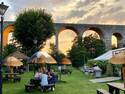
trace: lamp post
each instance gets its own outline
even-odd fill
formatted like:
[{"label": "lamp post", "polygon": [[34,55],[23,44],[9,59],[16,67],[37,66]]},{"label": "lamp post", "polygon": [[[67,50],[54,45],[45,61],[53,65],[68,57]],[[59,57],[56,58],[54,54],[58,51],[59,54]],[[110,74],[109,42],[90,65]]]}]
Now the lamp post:
[{"label": "lamp post", "polygon": [[[37,47],[37,41],[38,43],[37,39],[34,39],[33,42],[35,45],[35,49],[34,47],[35,50],[35,54],[37,50],[36,51]],[[38,61],[35,61],[34,65],[34,74],[35,76],[36,68],[36,64],[35,63]]]},{"label": "lamp post", "polygon": [[2,68],[3,54],[3,17],[5,13],[8,8],[8,6],[4,5],[3,1],[0,5],[0,9],[1,21],[1,51],[0,49],[1,53],[0,51],[1,56],[0,63],[0,94],[2,94]]}]

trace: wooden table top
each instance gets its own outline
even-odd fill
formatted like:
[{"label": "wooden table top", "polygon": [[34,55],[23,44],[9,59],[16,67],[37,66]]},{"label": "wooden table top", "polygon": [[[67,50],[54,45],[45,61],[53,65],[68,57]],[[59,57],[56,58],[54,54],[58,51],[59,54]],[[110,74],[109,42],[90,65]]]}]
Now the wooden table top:
[{"label": "wooden table top", "polygon": [[123,83],[122,83],[110,82],[112,83],[107,83],[107,85],[117,88],[121,90],[125,91],[125,88]]},{"label": "wooden table top", "polygon": [[4,75],[18,75],[20,73],[1,73]]}]

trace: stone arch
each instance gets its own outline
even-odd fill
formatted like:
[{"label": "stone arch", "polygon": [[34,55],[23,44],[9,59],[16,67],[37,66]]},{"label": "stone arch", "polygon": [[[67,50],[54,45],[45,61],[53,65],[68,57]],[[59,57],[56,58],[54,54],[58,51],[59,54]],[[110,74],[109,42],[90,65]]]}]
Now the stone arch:
[{"label": "stone arch", "polygon": [[[123,38],[122,34],[121,34],[117,32],[116,32],[112,34],[112,48],[113,46],[113,42],[116,42],[114,46],[116,48],[122,47],[122,43],[123,45],[122,40]],[[116,39],[116,40],[113,41],[113,35]]]},{"label": "stone arch", "polygon": [[96,27],[87,27],[89,28],[85,29],[82,35],[83,37],[83,35],[87,30],[91,30],[95,32],[99,35],[100,39],[103,39],[104,38],[103,33],[103,32],[100,28]]},{"label": "stone arch", "polygon": [[64,26],[59,29],[59,33],[63,31],[68,29],[74,31],[78,36],[78,32],[77,29],[71,26]]},{"label": "stone arch", "polygon": [[49,53],[51,51],[50,46],[51,48],[51,44],[55,44],[53,45],[57,44],[55,42],[56,37],[55,39],[56,36],[54,34],[52,37],[47,40],[46,41],[46,42],[44,46],[44,47],[40,50],[45,51]]},{"label": "stone arch", "polygon": [[[65,54],[66,54],[66,51],[69,50],[73,43],[73,41],[75,38],[75,36],[76,38],[78,34],[76,33],[78,33],[76,29],[72,27],[66,26],[67,27],[62,27],[59,32],[58,35],[58,49]],[[67,34],[65,33],[68,32]],[[70,32],[70,33],[69,34],[69,32]],[[62,34],[64,35],[61,35]]]},{"label": "stone arch", "polygon": [[8,25],[8,26],[4,28],[3,33],[3,44],[4,46],[8,44],[8,41],[9,33],[13,32],[13,30],[14,26],[12,25]]}]

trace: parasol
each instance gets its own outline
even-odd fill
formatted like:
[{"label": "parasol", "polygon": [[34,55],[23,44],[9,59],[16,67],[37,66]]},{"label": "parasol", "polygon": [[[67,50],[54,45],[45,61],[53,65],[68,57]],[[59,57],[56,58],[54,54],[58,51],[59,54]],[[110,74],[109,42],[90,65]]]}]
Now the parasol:
[{"label": "parasol", "polygon": [[20,59],[27,60],[29,57],[28,56],[23,53],[22,53],[18,51],[12,53],[8,56],[10,56],[17,57],[15,58],[22,60]]},{"label": "parasol", "polygon": [[120,52],[120,53],[113,56],[109,61],[110,63],[115,64],[122,64],[122,70],[124,83],[124,88],[125,86],[125,51],[124,51]]},{"label": "parasol", "polygon": [[31,56],[31,59],[33,63],[46,64],[56,64],[57,62],[56,61],[52,56],[45,52],[39,51],[37,52]]},{"label": "parasol", "polygon": [[65,58],[64,57],[61,61],[61,64],[65,65],[69,65],[72,64],[70,60],[71,59]]},{"label": "parasol", "polygon": [[4,62],[5,67],[6,66],[13,67],[17,67],[23,65],[23,63],[21,62],[16,58],[12,56],[8,57],[7,57]]}]

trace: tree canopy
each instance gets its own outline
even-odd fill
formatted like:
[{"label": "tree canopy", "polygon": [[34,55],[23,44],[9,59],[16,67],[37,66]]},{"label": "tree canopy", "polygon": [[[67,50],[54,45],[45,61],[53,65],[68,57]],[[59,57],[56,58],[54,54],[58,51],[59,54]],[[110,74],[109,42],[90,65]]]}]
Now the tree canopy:
[{"label": "tree canopy", "polygon": [[50,44],[50,48],[51,50],[50,54],[53,56],[56,61],[57,61],[58,65],[61,65],[61,60],[65,57],[67,57],[65,55],[58,50],[57,50],[55,45],[54,44]]},{"label": "tree canopy", "polygon": [[22,13],[19,14],[14,25],[14,34],[13,34],[18,43],[21,45],[23,51],[24,51],[31,54],[31,53],[35,53],[34,52],[41,49],[44,45],[46,40],[51,37],[54,33],[54,26],[53,22],[52,17],[49,13],[45,12],[45,10],[40,10],[42,9],[37,10],[29,9],[31,10],[27,10]]},{"label": "tree canopy", "polygon": [[84,47],[86,48],[90,59],[93,58],[94,58],[104,53],[105,51],[105,44],[103,40],[99,39],[96,38],[90,35],[90,36],[85,37],[84,40]]},{"label": "tree canopy", "polygon": [[10,44],[9,44],[5,46],[3,52],[3,58],[7,57],[8,55],[18,50],[17,49],[15,46],[16,45]]},{"label": "tree canopy", "polygon": [[68,54],[68,55],[71,60],[73,64],[73,66],[78,67],[79,67],[83,65],[87,62],[88,59],[94,58],[102,54],[103,52],[104,54],[105,49],[105,45],[103,41],[94,37],[90,35],[91,36],[83,37],[85,38],[78,36],[80,37],[76,37],[76,39],[75,39],[72,47]]},{"label": "tree canopy", "polygon": [[84,65],[87,59],[87,51],[85,47],[84,48],[83,39],[82,37],[79,37],[75,39],[72,47],[71,50],[70,49],[68,55],[72,62],[72,65],[75,67],[79,67]]}]

